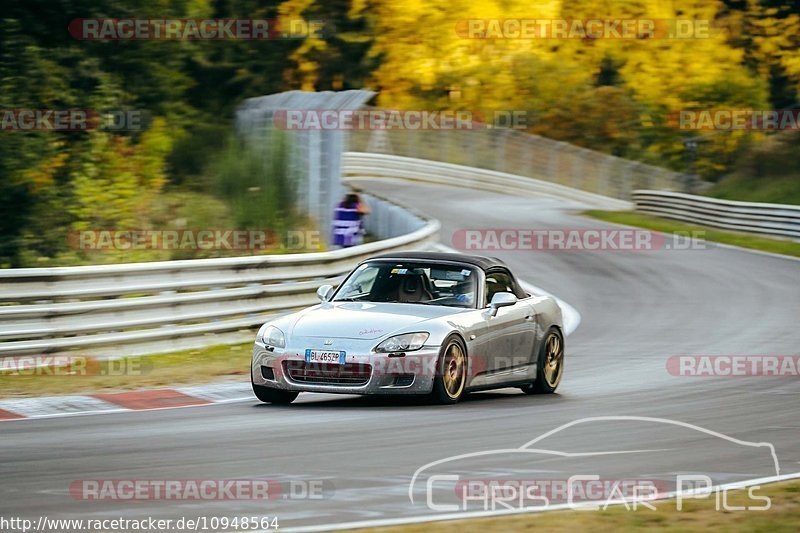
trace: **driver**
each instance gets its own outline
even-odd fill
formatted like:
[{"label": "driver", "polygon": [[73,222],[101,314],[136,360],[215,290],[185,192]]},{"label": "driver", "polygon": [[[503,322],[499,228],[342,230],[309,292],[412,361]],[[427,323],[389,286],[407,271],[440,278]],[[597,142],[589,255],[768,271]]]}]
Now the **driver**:
[{"label": "driver", "polygon": [[472,281],[468,279],[457,284],[453,288],[453,293],[456,300],[460,303],[471,306],[474,301],[474,290]]},{"label": "driver", "polygon": [[430,283],[424,271],[420,269],[416,269],[408,273],[401,275],[396,301],[400,302],[409,303],[429,301],[434,298],[429,289]]}]

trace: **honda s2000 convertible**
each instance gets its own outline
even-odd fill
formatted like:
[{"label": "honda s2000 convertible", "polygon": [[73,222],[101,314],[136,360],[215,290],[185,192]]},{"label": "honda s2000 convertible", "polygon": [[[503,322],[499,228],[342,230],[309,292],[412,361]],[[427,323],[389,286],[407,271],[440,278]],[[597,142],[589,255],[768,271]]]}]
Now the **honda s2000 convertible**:
[{"label": "honda s2000 convertible", "polygon": [[438,403],[456,403],[466,392],[515,386],[530,394],[555,392],[562,377],[564,361],[564,342],[561,311],[554,298],[529,294],[523,289],[507,266],[497,259],[451,253],[406,252],[379,256],[361,262],[337,288],[325,284],[317,292],[322,303],[264,324],[258,332],[252,356],[251,376],[254,393],[260,401],[287,405],[301,392],[360,394],[425,394]]}]

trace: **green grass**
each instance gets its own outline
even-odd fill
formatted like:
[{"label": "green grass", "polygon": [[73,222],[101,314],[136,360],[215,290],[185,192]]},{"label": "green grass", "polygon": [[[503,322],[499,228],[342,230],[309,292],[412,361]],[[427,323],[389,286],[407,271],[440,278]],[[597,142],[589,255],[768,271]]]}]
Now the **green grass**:
[{"label": "green grass", "polygon": [[[655,529],[665,532],[692,532],[696,531],[787,533],[800,531],[800,481],[793,481],[764,485],[754,492],[755,496],[769,496],[771,500],[771,509],[763,511],[732,511],[716,510],[713,495],[704,500],[685,500],[683,510],[678,512],[675,500],[650,502],[657,510],[651,510],[640,506],[637,510],[628,510],[622,505],[596,511],[562,511],[480,519],[438,522],[365,530],[384,533],[436,533],[454,531],[461,533],[488,533],[514,531],[572,532],[577,531],[641,531],[647,529]],[[728,493],[728,506],[761,506],[764,502],[749,500],[747,491],[739,490]]]},{"label": "green grass", "polygon": [[737,159],[733,172],[712,186],[705,194],[712,197],[743,201],[791,204],[800,204],[800,159],[796,156],[800,148],[800,132],[791,130],[768,136],[741,154]]},{"label": "green grass", "polygon": [[71,375],[68,368],[46,375],[25,375],[25,370],[16,374],[12,372],[0,372],[0,398],[27,397],[74,394],[168,387],[206,383],[223,380],[248,381],[252,343],[235,345],[217,346],[171,353],[127,358],[112,362],[90,361],[85,366],[86,370],[75,370]]},{"label": "green grass", "polygon": [[655,216],[629,211],[612,211],[591,210],[583,212],[583,214],[603,221],[632,226],[668,233],[680,232],[681,234],[697,232],[706,240],[726,244],[767,252],[800,257],[800,243],[788,240],[776,239],[731,231],[727,231],[698,225],[694,225]]},{"label": "green grass", "polygon": [[758,178],[749,176],[733,175],[722,180],[710,188],[705,194],[713,197],[730,200],[800,205],[800,175],[794,175],[765,178]]}]

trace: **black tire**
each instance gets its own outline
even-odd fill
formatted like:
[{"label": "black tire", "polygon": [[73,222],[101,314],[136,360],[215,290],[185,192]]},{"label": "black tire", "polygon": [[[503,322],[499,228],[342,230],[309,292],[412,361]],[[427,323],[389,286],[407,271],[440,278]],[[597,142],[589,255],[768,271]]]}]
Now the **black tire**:
[{"label": "black tire", "polygon": [[463,397],[467,378],[467,354],[464,342],[458,335],[451,335],[445,340],[440,351],[431,398],[434,403],[443,404],[455,404]]},{"label": "black tire", "polygon": [[550,394],[555,392],[562,378],[564,369],[564,343],[563,336],[557,328],[551,327],[546,334],[542,343],[537,360],[537,376],[534,382],[525,386],[520,389],[527,394]]},{"label": "black tire", "polygon": [[261,402],[279,405],[287,405],[291,403],[295,400],[299,393],[295,391],[288,391],[271,388],[252,383],[252,387],[255,395]]}]

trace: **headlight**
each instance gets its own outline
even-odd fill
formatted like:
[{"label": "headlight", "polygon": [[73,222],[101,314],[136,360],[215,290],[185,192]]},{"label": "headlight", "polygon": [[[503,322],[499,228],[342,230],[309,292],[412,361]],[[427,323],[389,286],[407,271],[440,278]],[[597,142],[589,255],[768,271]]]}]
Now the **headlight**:
[{"label": "headlight", "polygon": [[429,337],[429,333],[425,332],[417,332],[398,335],[388,338],[375,347],[375,351],[380,353],[399,352],[420,350]]},{"label": "headlight", "polygon": [[256,340],[266,345],[279,348],[285,348],[285,337],[283,332],[275,326],[267,325],[266,327],[262,327],[257,336]]}]

